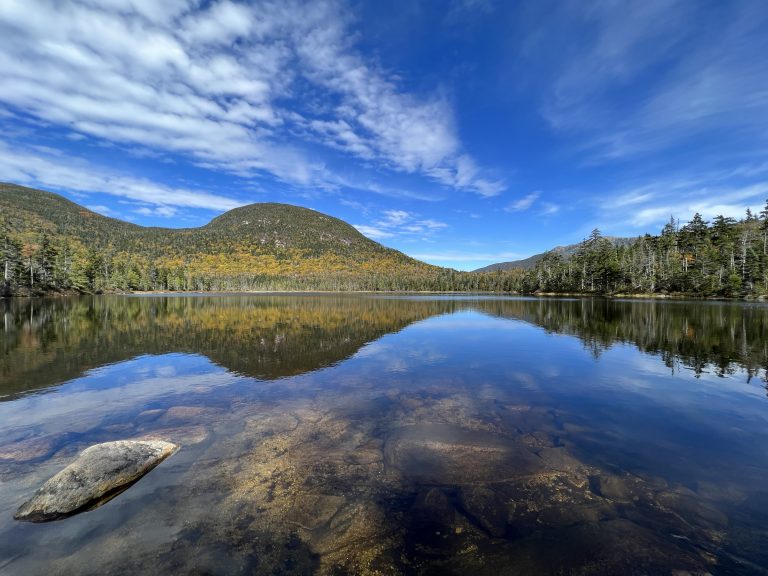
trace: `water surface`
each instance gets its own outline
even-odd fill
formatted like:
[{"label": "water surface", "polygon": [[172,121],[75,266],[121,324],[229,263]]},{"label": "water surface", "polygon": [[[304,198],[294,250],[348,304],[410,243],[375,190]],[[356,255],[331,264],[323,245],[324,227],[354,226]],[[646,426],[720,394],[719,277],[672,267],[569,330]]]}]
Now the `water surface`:
[{"label": "water surface", "polygon": [[[768,307],[756,304],[566,299],[344,295],[108,297],[4,301],[0,360],[0,574],[494,574],[767,574],[768,568],[768,403],[765,386],[768,363]],[[143,436],[180,442],[182,449],[119,497],[93,511],[47,525],[14,522],[13,512],[37,487],[92,443]]]}]

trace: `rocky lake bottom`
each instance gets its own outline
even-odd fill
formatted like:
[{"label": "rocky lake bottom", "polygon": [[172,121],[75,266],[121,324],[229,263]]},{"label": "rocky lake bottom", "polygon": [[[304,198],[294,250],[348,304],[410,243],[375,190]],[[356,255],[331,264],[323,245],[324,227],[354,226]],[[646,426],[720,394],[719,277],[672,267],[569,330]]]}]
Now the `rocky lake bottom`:
[{"label": "rocky lake bottom", "polygon": [[[0,574],[768,574],[768,399],[766,395],[768,307],[742,304],[462,297],[290,296],[105,297],[5,302],[5,327],[0,374]],[[128,439],[160,439],[182,447],[122,494],[94,510],[50,523],[32,524],[13,520],[14,511],[43,483],[95,443]]]}]

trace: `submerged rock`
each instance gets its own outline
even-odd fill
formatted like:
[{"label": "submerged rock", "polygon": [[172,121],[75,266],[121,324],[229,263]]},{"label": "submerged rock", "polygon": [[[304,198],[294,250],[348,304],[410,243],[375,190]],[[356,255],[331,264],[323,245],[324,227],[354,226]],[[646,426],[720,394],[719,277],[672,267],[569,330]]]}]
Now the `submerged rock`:
[{"label": "submerged rock", "polygon": [[27,462],[33,460],[40,459],[49,455],[53,452],[59,439],[54,436],[45,436],[27,439],[4,445],[0,447],[0,461]]},{"label": "submerged rock", "polygon": [[423,489],[418,495],[410,513],[415,526],[421,533],[428,534],[438,532],[442,532],[446,533],[454,528],[455,511],[448,498],[444,492],[438,488]]},{"label": "submerged rock", "polygon": [[461,504],[468,515],[473,520],[493,537],[503,537],[507,529],[508,513],[506,502],[492,489],[481,486],[466,486],[461,488],[459,494]]},{"label": "submerged rock", "polygon": [[178,449],[178,445],[158,440],[140,441],[115,441],[94,445],[84,450],[76,460],[46,482],[31,499],[18,508],[14,519],[33,522],[45,522],[70,516],[102,505],[126,489]]}]

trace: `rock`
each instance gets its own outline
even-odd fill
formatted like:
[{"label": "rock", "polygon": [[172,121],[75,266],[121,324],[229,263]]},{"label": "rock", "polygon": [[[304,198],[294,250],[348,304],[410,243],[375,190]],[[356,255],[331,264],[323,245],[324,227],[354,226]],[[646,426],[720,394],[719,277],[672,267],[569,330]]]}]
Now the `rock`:
[{"label": "rock", "polygon": [[420,532],[425,533],[432,533],[436,531],[447,531],[453,528],[455,516],[455,511],[448,498],[442,490],[433,487],[433,488],[423,490],[419,493],[411,510],[411,515],[416,526],[420,528]]},{"label": "rock", "polygon": [[398,429],[387,440],[385,448],[385,462],[389,470],[396,469],[406,477],[424,485],[462,485],[501,481],[538,472],[543,466],[542,461],[523,444],[495,434],[436,423],[426,422]]},{"label": "rock", "polygon": [[98,444],[85,449],[76,460],[45,483],[30,500],[19,507],[13,518],[19,520],[37,522],[56,520],[98,507],[121,493],[178,449],[177,445],[159,440],[145,441],[127,441],[123,440]]},{"label": "rock", "polygon": [[165,413],[165,409],[149,409],[142,412],[138,414],[134,420],[137,423],[144,423],[151,422],[155,420]]},{"label": "rock", "polygon": [[0,449],[0,461],[6,461],[25,462],[42,458],[49,455],[54,451],[57,442],[57,438],[53,436],[45,436],[41,437],[35,437],[9,444],[3,445]]},{"label": "rock", "polygon": [[208,408],[195,406],[173,406],[166,411],[163,418],[167,420],[185,420],[198,419],[202,416],[211,414],[215,411]]},{"label": "rock", "polygon": [[345,498],[341,496],[317,494],[302,494],[297,497],[291,510],[286,514],[286,518],[290,524],[300,527],[306,530],[311,531],[321,525],[326,523],[336,515],[338,511],[345,503]]},{"label": "rock", "polygon": [[163,438],[173,442],[185,445],[192,445],[201,443],[208,439],[209,435],[209,430],[203,426],[181,426],[183,427],[163,428],[144,432],[132,438],[134,440],[156,440]]},{"label": "rock", "polygon": [[281,434],[295,431],[299,424],[299,420],[294,416],[290,414],[285,414],[269,415],[261,414],[251,418],[246,422],[247,430],[254,434]]},{"label": "rock", "polygon": [[466,486],[461,488],[459,495],[461,504],[469,516],[473,520],[493,537],[502,537],[507,529],[507,520],[508,514],[506,505],[502,498],[492,489],[481,486]]}]

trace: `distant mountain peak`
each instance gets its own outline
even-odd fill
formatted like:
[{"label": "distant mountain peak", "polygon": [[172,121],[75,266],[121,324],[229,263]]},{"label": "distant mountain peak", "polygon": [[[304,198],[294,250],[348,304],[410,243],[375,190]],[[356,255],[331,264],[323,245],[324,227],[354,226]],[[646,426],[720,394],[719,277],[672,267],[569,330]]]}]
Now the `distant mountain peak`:
[{"label": "distant mountain peak", "polygon": [[[495,263],[475,270],[472,272],[481,272],[504,271],[515,269],[529,270],[535,267],[536,263],[543,259],[546,254],[551,253],[560,254],[561,256],[568,257],[576,253],[581,245],[581,243],[561,246],[557,246],[548,251],[536,254],[524,259],[505,262]],[[628,245],[634,242],[637,238],[605,236],[603,238],[612,244],[617,246]]]}]

